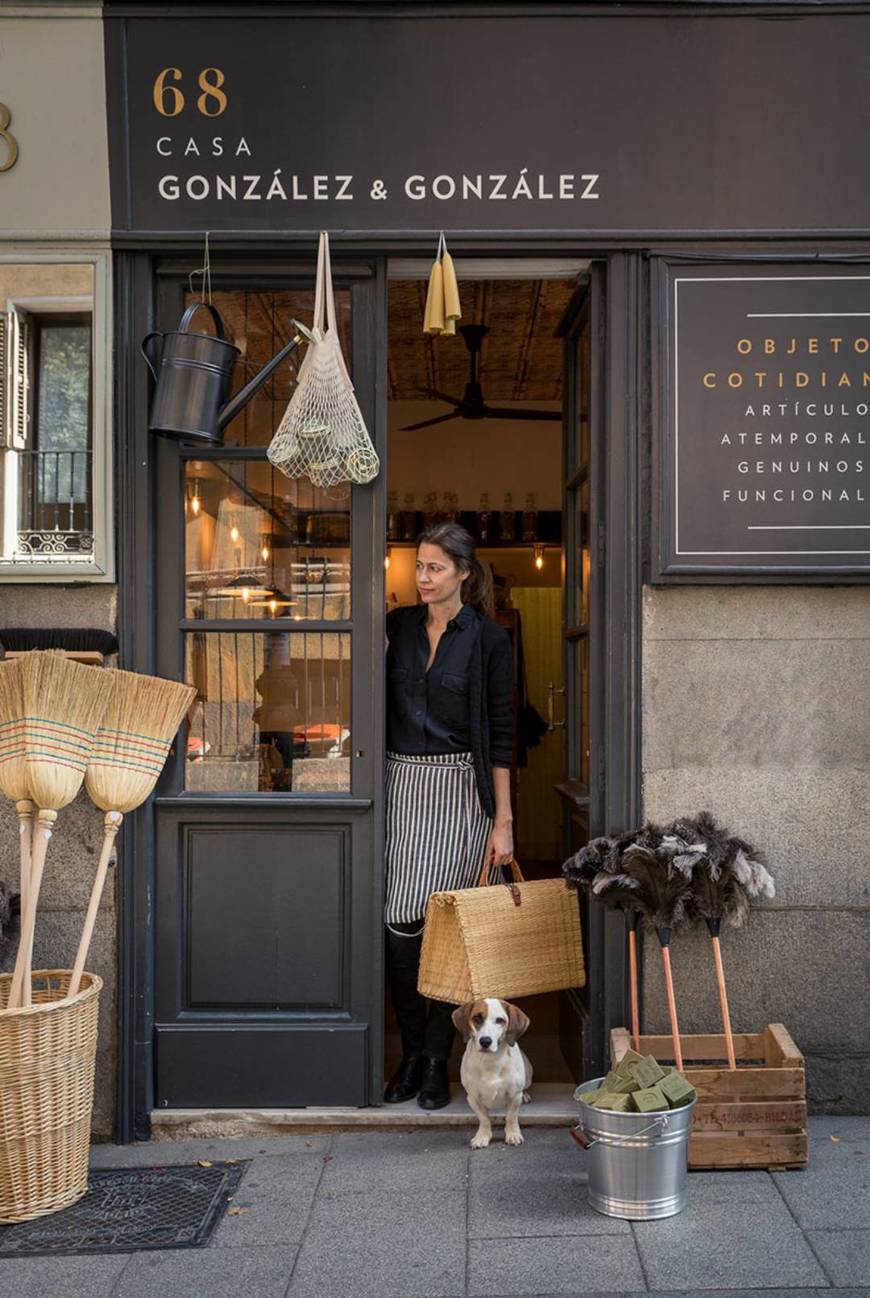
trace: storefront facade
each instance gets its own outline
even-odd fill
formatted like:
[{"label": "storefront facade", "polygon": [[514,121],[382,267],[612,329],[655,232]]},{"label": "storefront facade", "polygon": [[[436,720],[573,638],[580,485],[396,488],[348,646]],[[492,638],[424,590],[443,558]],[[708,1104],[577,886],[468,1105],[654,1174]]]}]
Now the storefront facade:
[{"label": "storefront facade", "polygon": [[[862,6],[435,6],[355,4],[341,6],[104,4],[99,18],[74,5],[63,20],[105,58],[105,233],[112,232],[114,542],[100,572],[75,574],[91,596],[117,580],[121,666],[191,680],[200,695],[185,747],[178,745],[153,801],[126,826],[118,875],[118,1135],[143,1138],[156,1111],[377,1104],[385,1068],[381,922],[383,838],[383,656],[391,451],[399,447],[387,410],[398,389],[390,347],[395,283],[412,284],[443,231],[469,283],[571,280],[560,315],[562,419],[561,514],[565,758],[557,809],[565,854],[593,835],[706,808],[768,852],[779,892],[726,947],[736,1028],[783,1021],[806,1053],[814,1105],[848,1111],[869,1074],[866,958],[831,960],[832,950],[867,951],[868,898],[860,828],[868,817],[867,669],[870,551],[865,464],[870,425],[868,178],[861,165],[870,15]],[[384,467],[375,483],[330,498],[266,477],[265,446],[290,392],[278,382],[229,426],[223,448],[188,447],[148,432],[151,378],[138,346],[150,331],[170,331],[202,291],[206,231],[213,298],[245,356],[245,382],[284,340],[274,321],[309,315],[318,230],[330,231],[340,323],[359,401]],[[585,917],[589,986],[564,1013],[573,1073],[595,1074],[611,1027],[626,1021],[623,924],[592,909]],[[675,944],[674,965],[685,1031],[715,1027],[716,1003],[705,944],[692,934]],[[287,728],[267,712],[291,701],[258,688],[294,672],[292,781],[263,783],[261,737]],[[37,624],[44,596],[19,565],[12,574],[17,624]],[[649,1030],[666,1025],[659,972],[650,952],[643,997]],[[50,47],[48,19],[2,19],[6,39]],[[34,194],[24,139],[17,160],[0,178]],[[4,247],[16,259],[32,209],[7,221]],[[79,216],[37,235],[53,257]],[[310,587],[301,602],[289,584],[301,564]]]}]

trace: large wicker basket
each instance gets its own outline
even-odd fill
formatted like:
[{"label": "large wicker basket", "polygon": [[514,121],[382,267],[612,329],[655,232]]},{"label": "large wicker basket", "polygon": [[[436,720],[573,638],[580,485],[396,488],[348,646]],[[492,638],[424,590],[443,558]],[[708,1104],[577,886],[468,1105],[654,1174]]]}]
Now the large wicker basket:
[{"label": "large wicker basket", "polygon": [[98,1002],[102,979],[85,972],[78,995],[65,999],[71,971],[51,970],[33,973],[32,1007],[25,1009],[6,1009],[12,975],[0,975],[0,1224],[29,1220],[68,1206],[82,1197],[87,1189],[89,1148],[97,1034]]}]

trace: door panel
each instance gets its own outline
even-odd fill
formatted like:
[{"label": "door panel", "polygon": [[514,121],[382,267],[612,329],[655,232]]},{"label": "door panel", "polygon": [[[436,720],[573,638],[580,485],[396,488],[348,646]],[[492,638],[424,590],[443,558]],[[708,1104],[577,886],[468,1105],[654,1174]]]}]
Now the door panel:
[{"label": "door panel", "polygon": [[[309,827],[300,825],[256,828],[189,827],[182,848],[183,869],[178,884],[188,906],[183,955],[183,972],[189,1008],[214,1009],[219,1007],[336,1009],[344,1007],[345,931],[349,856],[347,835],[339,826]],[[230,913],[235,918],[231,940],[227,942],[226,919]],[[239,861],[245,861],[244,886],[240,888]]]},{"label": "door panel", "polygon": [[[162,785],[155,812],[155,1101],[161,1107],[360,1105],[379,1090],[379,1070],[371,1063],[383,1033],[379,942],[382,881],[379,842],[383,634],[383,567],[375,518],[382,507],[382,484],[322,491],[273,470],[264,452],[293,391],[293,371],[283,367],[228,427],[225,448],[205,451],[157,437],[155,608],[159,671],[197,687],[186,738]],[[214,297],[232,339],[241,350],[236,387],[283,345],[292,314],[310,319],[309,287],[261,270],[248,277],[241,264]],[[376,275],[336,270],[341,329],[358,399],[370,429],[375,430]],[[158,327],[176,328],[186,287],[181,277],[160,281]]]},{"label": "door panel", "polygon": [[318,1106],[361,1106],[367,1104],[368,1030],[364,1024],[344,1024],[331,1027],[327,1036],[317,1026],[298,1025],[262,1026],[243,1023],[229,1027],[158,1027],[156,1046],[158,1085],[157,1103],[162,1107],[183,1108],[203,1107],[203,1074],[209,1077],[209,1107],[242,1108],[253,1107],[284,1108]]},{"label": "door panel", "polygon": [[[561,798],[564,855],[571,855],[602,830],[600,812],[603,763],[603,732],[601,722],[603,608],[599,578],[604,564],[601,518],[601,486],[604,470],[601,399],[603,270],[593,264],[587,283],[577,292],[560,327],[565,343],[564,471],[563,526],[565,546],[564,643],[566,698],[566,780],[557,788]],[[586,987],[563,997],[561,1039],[565,1056],[577,1076],[593,1076],[592,1053],[600,1036],[601,991],[599,981],[600,907],[591,907],[586,892],[578,894],[587,970]]]}]

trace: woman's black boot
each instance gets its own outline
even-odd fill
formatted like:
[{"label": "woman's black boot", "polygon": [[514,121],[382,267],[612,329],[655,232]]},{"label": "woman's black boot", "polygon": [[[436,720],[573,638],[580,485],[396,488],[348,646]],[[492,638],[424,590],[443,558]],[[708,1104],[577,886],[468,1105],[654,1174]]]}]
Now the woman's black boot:
[{"label": "woman's black boot", "polygon": [[424,1110],[436,1110],[444,1107],[450,1102],[450,1093],[447,1070],[447,1061],[426,1058],[417,1103]]},{"label": "woman's black boot", "polygon": [[419,1092],[426,1062],[422,1055],[409,1055],[403,1057],[399,1066],[385,1088],[384,1097],[384,1103],[399,1103],[414,1097]]}]

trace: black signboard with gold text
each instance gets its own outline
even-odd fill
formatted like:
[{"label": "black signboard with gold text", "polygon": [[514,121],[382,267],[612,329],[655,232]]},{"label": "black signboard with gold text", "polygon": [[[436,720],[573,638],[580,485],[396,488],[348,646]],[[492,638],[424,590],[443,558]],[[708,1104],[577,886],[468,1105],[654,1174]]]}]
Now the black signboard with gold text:
[{"label": "black signboard with gold text", "polygon": [[663,399],[658,415],[658,576],[662,579],[721,574],[870,574],[870,265],[667,265],[662,268],[660,287],[664,309],[662,357]]},{"label": "black signboard with gold text", "polygon": [[518,232],[576,237],[583,233],[868,232],[866,142],[870,128],[870,14],[810,14],[779,23],[752,16],[637,16],[570,11],[475,15],[423,5],[383,14],[346,6],[340,17],[265,13],[254,4],[212,14],[115,17],[110,3],[105,10],[113,227],[117,231],[368,232],[410,237],[427,231]]}]

